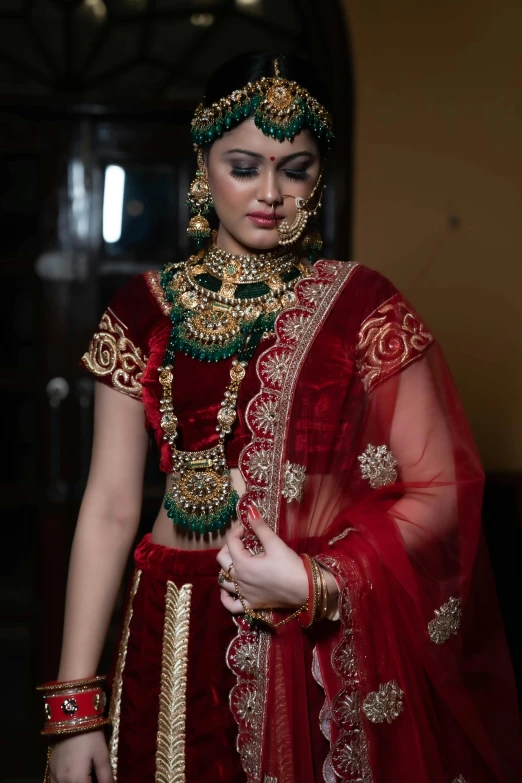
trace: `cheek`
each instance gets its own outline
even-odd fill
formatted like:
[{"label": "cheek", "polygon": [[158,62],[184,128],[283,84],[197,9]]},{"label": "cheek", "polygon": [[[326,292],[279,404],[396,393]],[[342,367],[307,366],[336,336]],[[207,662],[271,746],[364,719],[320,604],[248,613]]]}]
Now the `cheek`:
[{"label": "cheek", "polygon": [[249,181],[245,182],[236,181],[230,176],[215,178],[214,182],[210,182],[211,191],[213,196],[214,203],[218,217],[226,217],[233,218],[235,213],[240,211],[242,215],[245,211],[246,204],[248,203],[250,190],[249,185]]}]

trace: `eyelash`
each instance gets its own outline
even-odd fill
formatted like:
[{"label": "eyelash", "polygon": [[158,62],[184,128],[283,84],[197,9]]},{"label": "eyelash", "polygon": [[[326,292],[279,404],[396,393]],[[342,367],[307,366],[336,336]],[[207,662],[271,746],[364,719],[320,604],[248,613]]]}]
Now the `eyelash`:
[{"label": "eyelash", "polygon": [[[250,179],[257,176],[257,168],[247,168],[233,167],[231,171],[231,176],[237,179]],[[285,169],[283,170],[288,178],[294,181],[303,181],[309,178],[310,175],[304,170],[297,170]]]}]

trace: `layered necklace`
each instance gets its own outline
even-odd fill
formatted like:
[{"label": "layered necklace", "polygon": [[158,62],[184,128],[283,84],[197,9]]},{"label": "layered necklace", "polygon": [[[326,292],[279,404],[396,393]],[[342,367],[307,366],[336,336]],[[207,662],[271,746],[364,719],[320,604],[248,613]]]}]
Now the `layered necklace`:
[{"label": "layered necklace", "polygon": [[[205,533],[222,530],[234,515],[238,496],[232,486],[225,451],[225,440],[235,422],[239,390],[248,365],[262,338],[271,334],[276,317],[281,310],[293,305],[296,300],[293,288],[298,280],[309,272],[295,254],[284,249],[260,255],[246,256],[229,254],[213,245],[180,264],[167,264],[161,271],[160,280],[165,296],[171,307],[172,329],[163,363],[159,370],[162,398],[160,402],[161,427],[172,452],[172,486],[165,495],[164,505],[169,517],[181,530]],[[174,412],[172,390],[175,355],[178,351],[202,361],[211,362],[233,357],[229,379],[217,416],[215,445],[202,451],[183,451],[176,448],[178,420]]]}]

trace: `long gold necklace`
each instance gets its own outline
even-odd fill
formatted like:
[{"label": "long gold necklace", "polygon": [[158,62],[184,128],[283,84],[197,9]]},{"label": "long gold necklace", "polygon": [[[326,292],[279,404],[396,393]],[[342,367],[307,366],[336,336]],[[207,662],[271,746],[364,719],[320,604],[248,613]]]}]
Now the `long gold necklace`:
[{"label": "long gold necklace", "polygon": [[[283,273],[271,268],[269,278],[233,283],[233,290],[223,289],[228,280],[225,268],[235,266],[234,279],[245,275],[239,256],[225,257],[224,251],[219,252],[225,271],[225,277],[217,277],[216,258],[207,267],[205,253],[200,253],[184,264],[167,264],[160,273],[161,284],[171,309],[172,330],[163,363],[159,370],[162,398],[160,402],[161,427],[172,451],[172,486],[165,495],[164,505],[168,515],[180,529],[203,534],[223,529],[234,515],[238,496],[230,482],[230,472],[225,453],[225,440],[236,420],[238,394],[249,363],[263,336],[272,331],[276,314],[295,302],[294,285],[308,270],[294,256],[279,253],[277,260]],[[236,355],[230,370],[230,378],[217,417],[217,444],[203,451],[185,451],[177,449],[178,421],[174,411],[172,398],[173,370],[177,350],[203,361],[217,361]],[[260,270],[259,278],[265,277],[266,271]]]}]

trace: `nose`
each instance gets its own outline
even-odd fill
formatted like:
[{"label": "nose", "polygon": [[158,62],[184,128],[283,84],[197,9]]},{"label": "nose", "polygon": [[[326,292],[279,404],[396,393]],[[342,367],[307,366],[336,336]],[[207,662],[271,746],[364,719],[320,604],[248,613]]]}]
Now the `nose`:
[{"label": "nose", "polygon": [[261,175],[258,181],[258,192],[257,197],[259,202],[265,204],[271,208],[278,205],[283,204],[283,196],[278,181],[277,173],[270,167],[265,170]]}]

